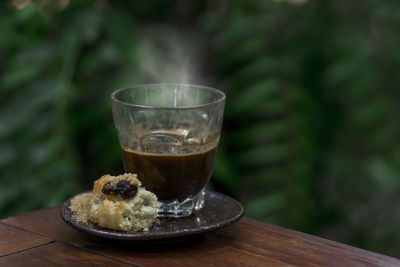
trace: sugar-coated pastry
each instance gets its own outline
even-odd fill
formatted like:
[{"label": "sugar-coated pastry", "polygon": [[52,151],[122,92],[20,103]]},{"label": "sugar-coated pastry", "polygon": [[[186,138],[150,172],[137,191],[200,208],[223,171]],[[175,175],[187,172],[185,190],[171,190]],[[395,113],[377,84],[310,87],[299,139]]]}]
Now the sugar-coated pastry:
[{"label": "sugar-coated pastry", "polygon": [[141,183],[137,178],[136,174],[128,174],[130,173],[117,176],[104,175],[99,180],[95,181],[93,189],[93,197],[91,201],[91,206],[89,214],[90,221],[97,224],[102,227],[116,230],[127,231],[148,231],[156,220],[157,216],[157,211],[159,204],[156,196],[152,193],[141,187]]}]

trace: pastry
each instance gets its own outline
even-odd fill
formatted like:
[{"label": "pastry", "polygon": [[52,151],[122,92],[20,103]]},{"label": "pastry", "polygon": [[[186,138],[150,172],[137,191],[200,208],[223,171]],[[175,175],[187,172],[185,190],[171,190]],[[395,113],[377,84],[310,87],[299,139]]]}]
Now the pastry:
[{"label": "pastry", "polygon": [[[123,231],[148,231],[156,220],[159,203],[155,195],[141,186],[141,182],[137,178],[136,174],[127,173],[119,176],[104,175],[99,180],[95,181],[92,194],[78,198],[89,203],[84,204],[80,203],[76,200],[72,199],[70,209],[79,214],[81,219],[87,219],[91,222],[105,228]],[[80,210],[79,207],[86,208],[86,213]]]}]

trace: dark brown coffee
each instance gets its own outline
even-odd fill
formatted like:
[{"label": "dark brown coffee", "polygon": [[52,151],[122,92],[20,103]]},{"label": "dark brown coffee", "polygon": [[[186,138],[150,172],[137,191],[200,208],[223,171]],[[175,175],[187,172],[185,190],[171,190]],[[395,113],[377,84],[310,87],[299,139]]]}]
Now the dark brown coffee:
[{"label": "dark brown coffee", "polygon": [[207,150],[195,153],[177,154],[162,154],[138,152],[130,150],[123,149],[123,159],[126,171],[137,174],[144,187],[148,190],[156,194],[160,200],[171,200],[176,198],[181,201],[192,195],[199,193],[207,184],[211,176],[216,156],[217,147],[216,145]]}]

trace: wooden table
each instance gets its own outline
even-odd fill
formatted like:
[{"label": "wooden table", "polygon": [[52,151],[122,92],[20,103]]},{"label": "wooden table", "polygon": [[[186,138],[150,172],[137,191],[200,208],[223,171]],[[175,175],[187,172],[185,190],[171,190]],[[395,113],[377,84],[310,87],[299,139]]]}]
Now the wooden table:
[{"label": "wooden table", "polygon": [[35,211],[5,219],[0,221],[0,266],[92,266],[202,266],[206,265],[227,266],[362,266],[400,266],[400,260],[335,242],[287,229],[263,223],[247,218],[243,218],[237,223],[222,229],[189,239],[157,244],[125,244],[95,239],[70,227],[63,222],[59,214],[59,207]]}]

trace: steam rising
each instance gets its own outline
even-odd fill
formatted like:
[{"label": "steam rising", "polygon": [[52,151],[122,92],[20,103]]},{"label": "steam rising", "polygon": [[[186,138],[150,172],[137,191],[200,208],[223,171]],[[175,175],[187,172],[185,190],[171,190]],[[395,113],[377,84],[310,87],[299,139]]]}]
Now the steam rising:
[{"label": "steam rising", "polygon": [[198,84],[205,84],[204,76],[200,72],[201,58],[197,56],[197,52],[201,51],[201,46],[186,34],[183,36],[167,29],[163,29],[156,31],[152,29],[151,34],[148,34],[138,42],[137,56],[138,58],[140,75],[146,83],[175,83]]}]

